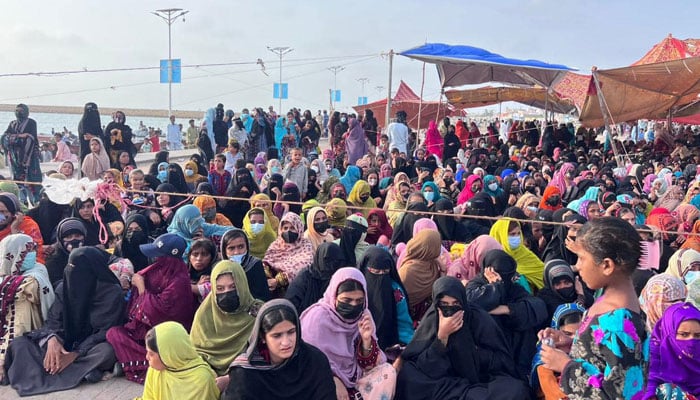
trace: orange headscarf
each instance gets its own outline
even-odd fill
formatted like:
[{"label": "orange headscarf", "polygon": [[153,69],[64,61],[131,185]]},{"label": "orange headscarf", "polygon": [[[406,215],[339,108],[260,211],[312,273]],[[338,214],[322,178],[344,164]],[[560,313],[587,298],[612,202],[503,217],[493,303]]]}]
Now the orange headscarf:
[{"label": "orange headscarf", "polygon": [[[539,205],[540,209],[555,211],[562,208],[561,199],[561,195],[562,195],[560,191],[557,187],[553,186],[548,186],[545,190],[542,198]],[[559,196],[560,200],[556,206],[549,205],[547,202],[548,199],[554,196]]]}]

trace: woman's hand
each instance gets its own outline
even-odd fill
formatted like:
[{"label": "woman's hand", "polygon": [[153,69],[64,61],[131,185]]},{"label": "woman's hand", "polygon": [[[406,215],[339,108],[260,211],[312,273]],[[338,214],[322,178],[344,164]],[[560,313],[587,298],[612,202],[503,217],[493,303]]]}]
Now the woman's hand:
[{"label": "woman's hand", "polygon": [[362,345],[363,349],[367,349],[371,347],[372,343],[372,336],[374,332],[374,323],[371,315],[368,310],[365,310],[358,324],[359,331],[362,341]]},{"label": "woman's hand", "polygon": [[272,278],[268,279],[267,279],[269,290],[272,291],[276,290],[278,283],[276,279]]},{"label": "woman's hand", "polygon": [[224,393],[228,386],[230,381],[230,377],[227,375],[223,375],[225,376],[220,376],[216,378],[216,384],[219,390],[222,395]]},{"label": "woman's hand", "polygon": [[545,338],[551,338],[554,340],[554,344],[556,348],[569,348],[573,341],[571,338],[564,334],[560,331],[556,329],[551,328],[547,328],[538,332],[538,339],[541,340]]},{"label": "woman's hand", "polygon": [[503,281],[502,280],[501,276],[491,267],[487,267],[484,271],[484,276],[490,284],[491,284]]},{"label": "woman's hand", "polygon": [[134,274],[132,277],[132,283],[131,281],[132,286],[136,288],[139,294],[140,295],[144,293],[145,291],[145,281],[143,276],[139,274]]},{"label": "woman's hand", "polygon": [[340,379],[336,377],[333,377],[336,389],[336,396],[337,400],[349,400],[349,397],[348,390]]},{"label": "woman's hand", "polygon": [[449,336],[453,333],[459,330],[463,326],[463,322],[464,311],[462,310],[449,317],[445,317],[442,313],[442,310],[438,308],[439,318],[439,323],[437,335],[437,339],[440,340],[446,347],[448,340]]},{"label": "woman's hand", "polygon": [[11,230],[12,234],[21,233],[20,228],[20,224],[23,222],[24,216],[23,212],[17,211],[14,216],[14,220],[11,224]]},{"label": "woman's hand", "polygon": [[544,345],[541,346],[540,355],[545,367],[555,372],[561,373],[569,362],[572,360],[567,354],[562,351],[550,346]]}]

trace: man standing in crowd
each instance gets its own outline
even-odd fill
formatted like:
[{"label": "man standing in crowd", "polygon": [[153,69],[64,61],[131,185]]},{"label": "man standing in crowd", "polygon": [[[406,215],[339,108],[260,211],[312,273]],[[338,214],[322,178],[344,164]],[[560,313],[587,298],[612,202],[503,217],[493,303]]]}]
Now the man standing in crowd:
[{"label": "man standing in crowd", "polygon": [[186,140],[187,144],[187,148],[192,148],[196,147],[196,143],[198,136],[199,133],[197,128],[195,127],[195,123],[194,119],[190,119],[188,128],[186,134],[187,135]]},{"label": "man standing in crowd", "polygon": [[170,119],[170,123],[167,127],[166,141],[167,141],[169,151],[170,150],[182,150],[182,139],[181,130],[179,125],[175,123],[175,116],[171,114]]},{"label": "man standing in crowd", "polygon": [[400,153],[408,154],[407,149],[409,138],[409,131],[406,123],[407,115],[405,111],[398,111],[396,114],[396,122],[390,123],[387,127],[387,133],[389,140],[389,147],[392,151],[394,148],[398,149]]}]

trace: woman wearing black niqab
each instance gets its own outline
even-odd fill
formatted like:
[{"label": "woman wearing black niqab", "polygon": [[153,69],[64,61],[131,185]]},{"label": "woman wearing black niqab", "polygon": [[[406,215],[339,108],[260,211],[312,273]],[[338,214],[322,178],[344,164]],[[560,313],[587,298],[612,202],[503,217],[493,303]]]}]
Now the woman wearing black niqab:
[{"label": "woman wearing black niqab", "polygon": [[81,163],[87,155],[91,153],[90,146],[90,140],[95,137],[100,139],[103,143],[106,151],[109,153],[110,147],[109,141],[105,140],[102,128],[98,106],[93,102],[85,103],[83,115],[79,123],[78,130],[80,145],[80,157]]},{"label": "woman wearing black niqab", "polygon": [[[513,357],[520,376],[524,378],[528,376],[531,362],[536,350],[537,334],[538,329],[549,319],[545,303],[540,299],[529,294],[524,287],[515,282],[517,265],[516,261],[503,250],[491,250],[486,253],[482,261],[482,273],[468,283],[465,290],[467,299],[482,307],[486,311],[492,313],[492,317],[500,327],[505,335],[508,348],[513,351]],[[487,277],[487,272],[491,268],[500,276],[500,280],[495,281]],[[505,307],[509,312],[500,312]]]},{"label": "woman wearing black niqab", "polygon": [[413,236],[413,227],[416,221],[424,217],[424,215],[419,213],[429,211],[427,205],[422,202],[412,202],[407,205],[406,211],[395,227],[391,240],[391,245],[395,246],[400,243],[407,243]]},{"label": "woman wearing black niqab", "polygon": [[[470,399],[530,399],[529,390],[523,381],[517,379],[509,349],[502,331],[485,311],[467,300],[463,286],[458,279],[451,277],[441,277],[433,285],[433,303],[423,318],[411,342],[401,356],[403,363],[397,379],[396,397],[405,400],[432,399],[465,400]],[[461,317],[463,321],[459,328],[449,334],[446,340],[438,339],[440,319]],[[447,305],[447,301],[456,301],[451,305]]]},{"label": "woman wearing black niqab", "polygon": [[189,192],[185,178],[184,173],[180,165],[175,163],[173,163],[168,166],[166,182],[171,184],[176,188],[176,192],[185,194]]},{"label": "woman wearing black niqab", "polygon": [[[106,340],[106,333],[109,328],[123,323],[124,305],[122,288],[117,278],[108,267],[109,254],[94,247],[82,247],[71,252],[62,283],[56,287],[56,300],[50,309],[47,320],[42,328],[15,338],[8,349],[5,365],[10,385],[22,396],[35,395],[64,390],[72,389],[86,379],[95,382],[102,378],[103,372],[112,369],[116,360],[112,347]],[[61,371],[51,375],[43,365],[47,352],[56,347],[64,353],[78,356]],[[47,346],[42,344],[48,340],[57,342]]]},{"label": "woman wearing black niqab", "polygon": [[[123,238],[116,245],[114,251],[114,255],[120,257],[129,259],[132,263],[134,268],[134,272],[138,272],[151,264],[151,260],[141,252],[139,245],[151,243],[150,234],[149,223],[146,217],[137,213],[132,213],[126,218]],[[138,226],[138,229],[134,229],[130,225],[135,222]]]},{"label": "woman wearing black niqab", "polygon": [[339,269],[349,265],[345,258],[341,249],[337,244],[330,242],[324,242],[317,249],[312,264],[307,268],[302,270],[290,284],[284,297],[291,302],[295,307],[298,313],[302,313],[307,308],[322,298],[333,274]]}]

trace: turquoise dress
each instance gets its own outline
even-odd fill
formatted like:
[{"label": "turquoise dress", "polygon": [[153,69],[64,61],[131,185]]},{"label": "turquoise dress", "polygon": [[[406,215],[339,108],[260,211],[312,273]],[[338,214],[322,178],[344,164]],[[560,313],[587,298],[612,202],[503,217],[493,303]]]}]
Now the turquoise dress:
[{"label": "turquoise dress", "polygon": [[572,360],[562,372],[560,386],[570,400],[625,399],[641,399],[644,393],[649,362],[649,340],[643,316],[627,309],[617,309],[609,312],[591,317],[586,314],[574,339],[570,353]]}]

